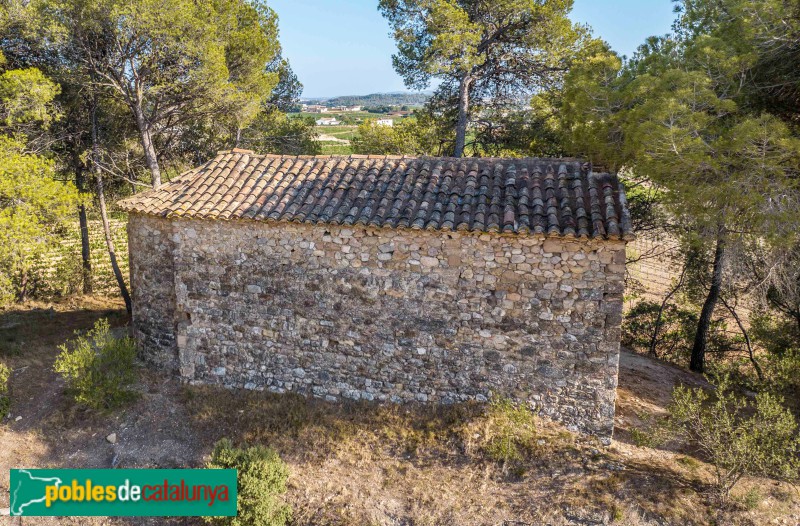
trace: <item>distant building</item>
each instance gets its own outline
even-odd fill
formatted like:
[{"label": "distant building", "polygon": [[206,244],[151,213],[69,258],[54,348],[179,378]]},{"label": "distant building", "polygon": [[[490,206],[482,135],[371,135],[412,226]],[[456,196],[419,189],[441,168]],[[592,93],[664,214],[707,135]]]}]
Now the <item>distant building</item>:
[{"label": "distant building", "polygon": [[383,118],[379,118],[381,119],[377,119],[376,124],[379,126],[385,126],[392,127],[393,125],[393,119]]},{"label": "distant building", "polygon": [[303,110],[304,112],[315,113],[326,113],[328,112],[328,108],[324,106],[320,105],[303,105]]},{"label": "distant building", "polygon": [[334,106],[327,108],[331,112],[355,112],[360,111],[362,107],[360,106],[345,106],[341,105],[343,106]]},{"label": "distant building", "polygon": [[315,121],[317,126],[334,126],[339,124],[340,122],[334,117],[323,117],[325,118],[320,118]]}]

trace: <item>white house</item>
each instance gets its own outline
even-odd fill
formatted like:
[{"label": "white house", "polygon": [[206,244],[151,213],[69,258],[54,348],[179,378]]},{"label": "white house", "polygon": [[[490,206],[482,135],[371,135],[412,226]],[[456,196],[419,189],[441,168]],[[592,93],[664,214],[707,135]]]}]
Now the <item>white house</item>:
[{"label": "white house", "polygon": [[340,122],[334,117],[325,117],[318,119],[315,121],[317,126],[335,126],[339,124]]},{"label": "white house", "polygon": [[377,119],[376,124],[379,126],[385,126],[392,127],[393,125],[393,119],[383,118],[379,119]]}]

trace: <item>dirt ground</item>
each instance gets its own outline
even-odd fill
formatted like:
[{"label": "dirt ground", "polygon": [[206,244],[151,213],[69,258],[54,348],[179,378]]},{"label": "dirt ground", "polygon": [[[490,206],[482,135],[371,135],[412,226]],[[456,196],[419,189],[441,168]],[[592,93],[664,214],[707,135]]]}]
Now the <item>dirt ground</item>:
[{"label": "dirt ground", "polygon": [[318,141],[333,142],[348,144],[350,144],[350,141],[345,139],[341,139],[332,135],[326,134],[320,134],[317,138]]},{"label": "dirt ground", "polygon": [[[142,367],[137,390],[141,396],[126,409],[102,415],[78,408],[63,393],[63,383],[51,370],[59,345],[103,316],[118,328],[128,322],[119,302],[94,298],[82,298],[55,305],[33,304],[0,313],[0,358],[12,367],[12,415],[0,424],[0,509],[9,507],[8,470],[15,467],[125,468],[134,467],[203,467],[215,441],[226,436],[238,443],[264,443],[276,449],[292,471],[286,498],[293,508],[295,525],[603,525],[800,525],[800,492],[787,484],[763,479],[747,479],[737,489],[733,504],[719,510],[708,496],[709,466],[691,454],[635,446],[630,431],[652,415],[663,414],[674,384],[705,385],[704,379],[682,369],[625,351],[621,358],[615,440],[608,448],[591,438],[571,434],[556,424],[537,419],[535,445],[518,461],[505,464],[492,459],[485,448],[494,426],[484,405],[470,404],[446,407],[379,405],[363,403],[332,404],[294,396],[187,386],[166,375]],[[0,518],[0,524],[51,525],[202,524],[201,519],[75,518]],[[748,507],[741,503],[746,492],[758,496]],[[118,436],[114,445],[105,438],[113,432]]]}]

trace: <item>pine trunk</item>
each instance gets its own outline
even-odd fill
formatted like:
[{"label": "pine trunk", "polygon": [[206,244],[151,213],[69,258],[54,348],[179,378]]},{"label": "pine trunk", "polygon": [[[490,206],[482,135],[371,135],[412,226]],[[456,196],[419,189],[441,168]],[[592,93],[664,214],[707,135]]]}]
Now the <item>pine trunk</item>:
[{"label": "pine trunk", "polygon": [[[93,291],[92,278],[92,271],[90,253],[90,243],[88,229],[88,223],[85,204],[81,203],[78,210],[81,240],[82,274],[82,289],[84,294],[91,294]],[[82,194],[85,192],[85,180],[83,170],[84,166],[78,166],[75,173],[76,179],[76,186]]]},{"label": "pine trunk", "polygon": [[111,265],[128,313],[132,313],[132,307],[131,298],[126,285],[117,260],[113,240],[111,233],[106,207],[103,185],[102,176],[97,174],[98,195],[100,212],[103,225],[104,234],[109,254]]},{"label": "pine trunk", "polygon": [[97,187],[99,206],[105,239],[113,272],[119,287],[128,313],[132,312],[131,298],[119,267],[109,223],[104,192],[104,184],[101,172],[97,161],[99,156],[99,147],[96,114],[96,104],[92,109],[92,158]]},{"label": "pine trunk", "polygon": [[138,130],[145,157],[145,164],[151,174],[152,184],[153,188],[158,188],[161,184],[161,174],[157,156],[150,131],[150,128],[144,117],[144,114],[140,104],[134,103],[134,112]]},{"label": "pine trunk", "polygon": [[690,370],[701,373],[705,372],[705,357],[707,346],[707,339],[713,313],[720,296],[722,285],[723,266],[725,253],[725,241],[723,232],[721,230],[717,238],[711,280],[711,285],[699,318],[694,342],[691,354],[690,365]]},{"label": "pine trunk", "polygon": [[472,79],[468,76],[464,76],[461,81],[459,90],[458,113],[456,128],[456,134],[455,145],[453,153],[453,157],[463,157],[466,140],[466,135],[468,123],[469,99],[469,89]]}]

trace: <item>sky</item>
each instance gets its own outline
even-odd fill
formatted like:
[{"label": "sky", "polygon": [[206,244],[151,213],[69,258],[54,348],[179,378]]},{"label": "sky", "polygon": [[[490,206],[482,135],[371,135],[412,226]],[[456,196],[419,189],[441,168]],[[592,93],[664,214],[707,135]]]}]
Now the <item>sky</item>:
[{"label": "sky", "polygon": [[[389,34],[389,26],[377,10],[377,0],[271,0],[267,2],[279,16],[280,38],[284,53],[304,87],[303,97],[328,97],[398,91],[407,91],[402,80],[394,71],[391,64],[391,56],[395,51],[395,45]],[[575,0],[571,17],[575,22],[587,23],[593,28],[594,34],[608,41],[617,52],[629,56],[647,36],[667,33],[675,16],[672,10],[673,5],[670,0]]]}]

